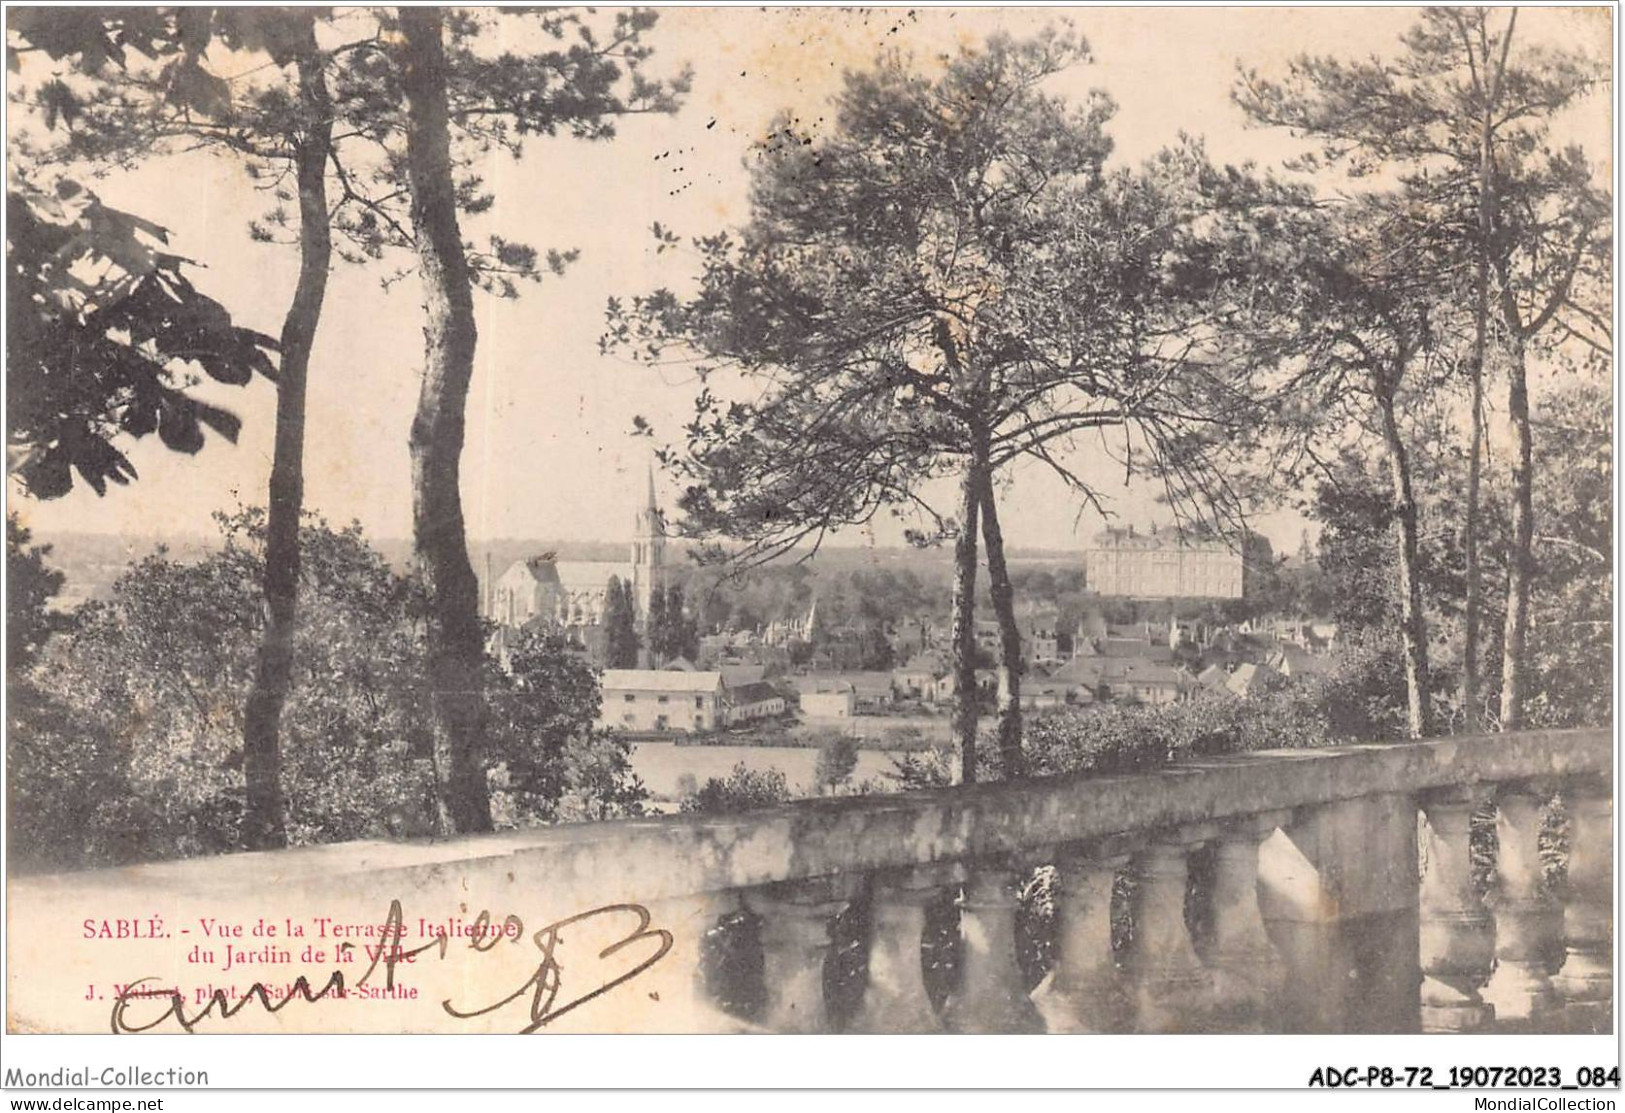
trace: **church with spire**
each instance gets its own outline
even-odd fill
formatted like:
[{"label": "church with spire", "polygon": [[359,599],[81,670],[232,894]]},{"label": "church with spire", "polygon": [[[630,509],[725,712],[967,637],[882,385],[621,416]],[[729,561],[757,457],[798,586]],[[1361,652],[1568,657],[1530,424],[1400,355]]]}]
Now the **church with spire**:
[{"label": "church with spire", "polygon": [[486,615],[500,627],[512,630],[537,625],[556,630],[594,651],[602,643],[610,580],[615,579],[631,592],[637,624],[641,629],[649,618],[652,596],[665,588],[664,517],[657,503],[652,466],[648,470],[645,504],[636,512],[628,562],[559,560],[551,551],[514,562],[491,584],[487,592]]},{"label": "church with spire", "polygon": [[644,507],[637,512],[633,533],[632,554],[632,581],[635,610],[640,623],[650,614],[652,593],[664,589],[664,519],[657,502],[652,464],[647,472],[647,493]]}]

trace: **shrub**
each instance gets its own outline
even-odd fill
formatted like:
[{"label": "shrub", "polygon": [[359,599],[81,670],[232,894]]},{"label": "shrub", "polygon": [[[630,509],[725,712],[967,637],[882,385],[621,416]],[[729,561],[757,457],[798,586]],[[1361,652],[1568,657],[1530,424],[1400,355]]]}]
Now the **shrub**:
[{"label": "shrub", "polygon": [[790,791],[784,772],[776,768],[752,770],[742,762],[734,766],[727,779],[711,778],[692,795],[684,797],[679,808],[684,813],[707,815],[729,814],[771,806],[789,799]]}]

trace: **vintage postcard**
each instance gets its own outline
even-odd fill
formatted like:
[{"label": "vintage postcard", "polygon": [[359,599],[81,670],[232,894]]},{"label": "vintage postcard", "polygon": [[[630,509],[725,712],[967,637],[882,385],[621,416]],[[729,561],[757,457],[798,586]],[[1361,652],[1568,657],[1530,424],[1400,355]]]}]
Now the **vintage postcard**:
[{"label": "vintage postcard", "polygon": [[1618,1087],[1614,1020],[1613,9],[1606,7],[7,7],[6,1030],[12,1034],[236,1034],[1565,1034],[1550,1056],[1462,1055],[1422,1039],[1370,1077],[1259,1062],[1267,1085],[1447,1087]]}]

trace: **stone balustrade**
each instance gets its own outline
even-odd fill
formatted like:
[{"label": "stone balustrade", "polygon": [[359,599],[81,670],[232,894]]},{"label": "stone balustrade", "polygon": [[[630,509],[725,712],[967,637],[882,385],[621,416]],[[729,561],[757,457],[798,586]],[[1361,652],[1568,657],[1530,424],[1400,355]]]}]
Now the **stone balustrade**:
[{"label": "stone balustrade", "polygon": [[[431,842],[346,844],[12,881],[12,970],[52,931],[49,907],[76,924],[91,902],[124,893],[248,911],[269,897],[292,908],[380,909],[393,898],[419,909],[576,911],[625,902],[643,906],[671,946],[639,981],[558,1018],[558,1030],[971,1032],[1612,1031],[1612,735],[1604,730],[1507,734],[1207,758],[1131,776],[1070,776],[875,797],[819,799],[731,817],[663,817]],[[105,1030],[103,1013],[31,998],[29,982],[13,980],[13,1016],[41,1028]],[[420,1010],[390,1022],[399,1030],[444,1030],[445,1018]],[[185,969],[155,970],[155,977],[181,979]],[[89,967],[69,977],[103,978]]]}]

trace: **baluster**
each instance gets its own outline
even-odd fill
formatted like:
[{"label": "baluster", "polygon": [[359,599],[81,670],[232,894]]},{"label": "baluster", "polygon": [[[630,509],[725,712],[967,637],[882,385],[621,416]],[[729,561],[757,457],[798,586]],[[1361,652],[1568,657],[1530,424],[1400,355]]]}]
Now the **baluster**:
[{"label": "baluster", "polygon": [[1127,849],[1116,844],[1101,844],[1080,850],[1074,849],[1057,856],[1054,898],[1056,963],[1031,997],[1051,1033],[1095,1033],[1128,1031],[1132,1018],[1132,1006],[1113,952],[1111,913],[1112,894],[1117,874],[1131,859]]},{"label": "baluster", "polygon": [[1426,818],[1427,868],[1421,882],[1420,919],[1420,954],[1424,977],[1421,992],[1421,1021],[1424,1032],[1471,1032],[1485,1029],[1493,1023],[1494,1009],[1484,1001],[1480,991],[1490,976],[1495,947],[1494,923],[1473,885],[1470,851],[1470,819],[1483,798],[1476,789],[1452,788],[1425,796],[1421,805]]},{"label": "baluster", "polygon": [[1214,930],[1205,956],[1214,978],[1214,1006],[1224,1031],[1263,1031],[1273,1005],[1277,1007],[1285,979],[1285,963],[1267,934],[1258,899],[1259,848],[1262,841],[1293,818],[1290,810],[1261,814],[1224,824],[1216,848],[1212,901]]},{"label": "baluster", "polygon": [[824,968],[832,943],[831,921],[848,903],[843,887],[834,878],[775,884],[751,890],[745,899],[749,908],[759,916],[766,1001],[761,1024],[767,1031],[783,1033],[817,1033],[829,1030],[824,991]]},{"label": "baluster", "polygon": [[925,910],[947,886],[960,880],[962,872],[955,866],[941,867],[918,867],[884,872],[876,877],[871,906],[871,937],[868,960],[868,981],[854,1030],[883,1033],[939,1032],[943,1025],[930,1001],[923,977],[921,946],[926,919]]},{"label": "baluster", "polygon": [[1205,824],[1158,833],[1157,841],[1136,856],[1138,884],[1133,910],[1133,937],[1129,963],[1140,1031],[1159,1032],[1201,1029],[1208,1021],[1212,1003],[1212,977],[1197,956],[1184,916],[1188,874],[1187,853],[1212,838],[1216,829]]},{"label": "baluster", "polygon": [[1565,960],[1553,982],[1563,1001],[1566,1026],[1572,1031],[1607,1032],[1612,1031],[1612,889],[1613,869],[1611,789],[1607,781],[1597,778],[1566,785],[1563,796],[1569,819],[1569,865],[1563,911]]},{"label": "baluster", "polygon": [[1560,911],[1544,891],[1539,843],[1543,802],[1550,794],[1530,784],[1507,785],[1497,796],[1497,824],[1498,859],[1496,883],[1492,893],[1496,946],[1496,968],[1481,995],[1494,1008],[1495,1021],[1540,1027],[1548,1021],[1557,1002],[1547,970],[1554,944],[1561,930]]},{"label": "baluster", "polygon": [[947,1002],[947,1025],[952,1031],[978,1033],[1042,1032],[1043,1021],[1027,993],[1017,959],[1015,921],[1020,873],[1005,862],[980,862],[971,867],[959,902],[961,949],[959,987]]}]

